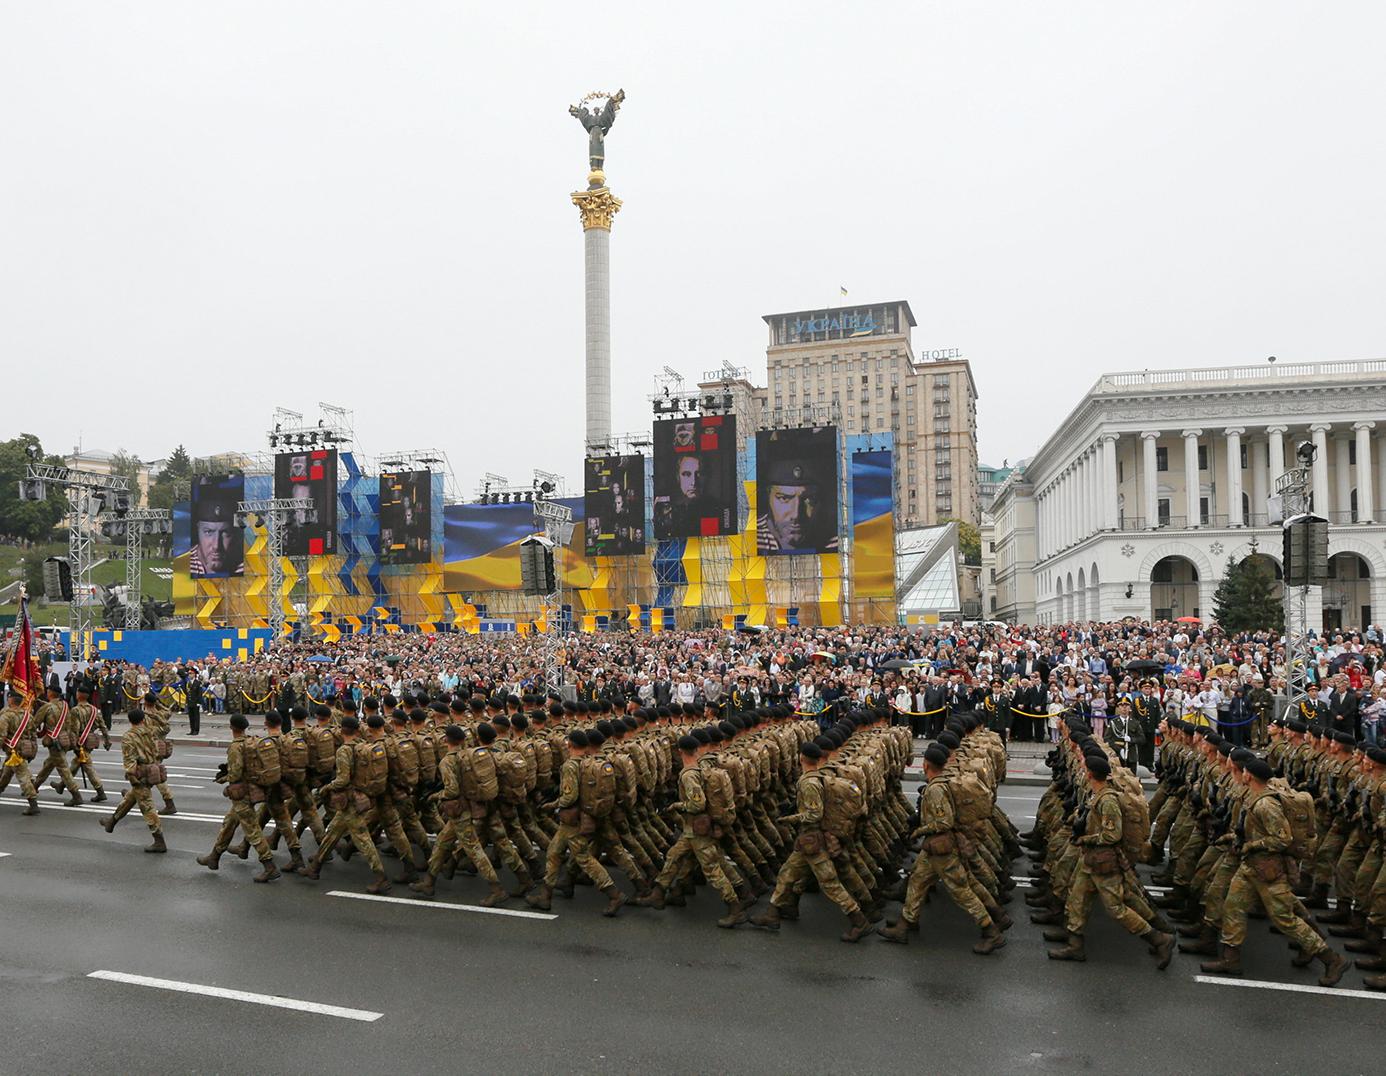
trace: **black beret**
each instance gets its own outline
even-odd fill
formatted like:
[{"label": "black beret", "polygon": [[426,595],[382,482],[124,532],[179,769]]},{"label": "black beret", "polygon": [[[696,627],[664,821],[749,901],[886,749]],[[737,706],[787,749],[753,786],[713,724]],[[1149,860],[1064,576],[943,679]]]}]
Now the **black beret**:
[{"label": "black beret", "polygon": [[491,744],[496,738],[496,731],[494,726],[487,722],[482,722],[477,727],[475,731],[477,737],[482,744]]},{"label": "black beret", "polygon": [[1085,756],[1085,763],[1090,774],[1099,779],[1105,779],[1110,776],[1111,768],[1109,761],[1105,755],[1094,754]]},{"label": "black beret", "polygon": [[599,730],[593,729],[588,731],[587,738],[589,747],[600,747],[605,743],[606,738]]},{"label": "black beret", "polygon": [[449,724],[444,731],[445,738],[451,743],[460,743],[465,739],[465,734],[461,726],[454,724]]},{"label": "black beret", "polygon": [[923,757],[926,762],[937,767],[942,767],[947,763],[950,753],[947,749],[938,743],[929,746],[925,751]]},{"label": "black beret", "polygon": [[678,738],[677,745],[681,751],[690,753],[698,750],[700,746],[699,741],[694,737],[690,735],[685,735]]},{"label": "black beret", "polygon": [[1386,749],[1377,746],[1368,748],[1367,752],[1367,757],[1374,762],[1381,765],[1386,765]]},{"label": "black beret", "polygon": [[[128,712],[127,717],[130,724],[137,725],[143,722],[145,716],[142,710],[137,709],[133,709]],[[232,727],[246,728],[248,724],[242,716],[238,715],[233,715],[232,722],[239,719],[242,724]]]},{"label": "black beret", "polygon": [[508,717],[502,714],[494,717],[490,719],[490,724],[497,729],[507,729],[511,727],[511,723]]},{"label": "black beret", "polygon": [[377,714],[371,714],[366,721],[367,727],[374,729],[379,729],[384,727],[385,723],[384,718]]},{"label": "black beret", "polygon": [[575,747],[586,747],[588,743],[587,735],[583,730],[575,729],[569,733],[568,739]]},{"label": "black beret", "polygon": [[1272,770],[1269,764],[1263,759],[1258,757],[1247,761],[1244,767],[1247,772],[1260,781],[1269,781],[1272,776]]},{"label": "black beret", "polygon": [[283,724],[283,719],[277,709],[269,709],[264,716],[264,721],[266,726],[274,728],[282,728]]},{"label": "black beret", "polygon": [[821,759],[823,753],[816,743],[810,742],[806,742],[800,746],[801,756],[810,759],[816,760]]},{"label": "black beret", "polygon": [[318,718],[331,717],[332,711],[329,706],[322,704],[318,704],[313,709],[314,716]]},{"label": "black beret", "polygon": [[513,715],[510,719],[510,723],[513,728],[518,731],[524,731],[528,729],[529,725],[529,719],[522,713]]},{"label": "black beret", "polygon": [[358,718],[347,716],[341,719],[340,726],[343,732],[355,732],[359,730],[360,724]]},{"label": "black beret", "polygon": [[346,697],[341,704],[341,709],[348,713],[355,713],[357,709],[357,706],[355,702],[351,697]]},{"label": "black beret", "polygon": [[308,712],[304,707],[295,705],[291,709],[290,713],[293,720],[306,720],[308,716]]}]

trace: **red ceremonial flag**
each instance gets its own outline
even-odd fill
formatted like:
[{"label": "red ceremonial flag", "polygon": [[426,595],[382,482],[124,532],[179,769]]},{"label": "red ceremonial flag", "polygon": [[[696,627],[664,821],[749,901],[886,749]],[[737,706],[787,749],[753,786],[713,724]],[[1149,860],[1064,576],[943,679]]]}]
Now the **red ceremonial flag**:
[{"label": "red ceremonial flag", "polygon": [[41,689],[41,673],[35,650],[33,633],[27,609],[27,595],[21,595],[20,610],[16,620],[14,640],[4,663],[3,678],[12,692],[18,695],[26,705]]}]

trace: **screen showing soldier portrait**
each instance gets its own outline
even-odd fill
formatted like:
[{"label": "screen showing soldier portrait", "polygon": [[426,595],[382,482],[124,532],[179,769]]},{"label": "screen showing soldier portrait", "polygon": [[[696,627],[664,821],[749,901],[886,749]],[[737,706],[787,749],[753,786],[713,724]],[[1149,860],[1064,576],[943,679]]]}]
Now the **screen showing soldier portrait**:
[{"label": "screen showing soldier portrait", "polygon": [[237,504],[244,500],[244,475],[221,474],[217,475],[196,475],[192,477],[189,514],[191,532],[189,573],[192,578],[228,578],[244,575],[243,528],[235,523]]},{"label": "screen showing soldier portrait", "polygon": [[645,457],[638,455],[590,457],[585,462],[584,504],[585,532],[585,552],[587,556],[642,554],[645,550],[645,500],[644,493]]},{"label": "screen showing soldier portrait", "polygon": [[654,422],[654,511],[653,515],[654,535],[657,539],[728,535],[738,531],[735,416],[711,415]]},{"label": "screen showing soldier portrait", "polygon": [[[275,459],[274,497],[278,499],[289,499],[305,502],[305,507],[291,511],[284,542],[285,556],[312,556],[329,555],[335,552],[335,534],[337,518],[337,455],[335,450],[305,449],[300,451],[278,454]],[[311,511],[306,505],[311,501]]]},{"label": "screen showing soldier portrait", "polygon": [[431,512],[432,472],[420,471],[381,474],[379,481],[380,562],[385,565],[427,563],[431,555]]},{"label": "screen showing soldier portrait", "polygon": [[758,431],[757,436],[756,534],[758,554],[830,553],[839,551],[837,431],[834,427]]}]

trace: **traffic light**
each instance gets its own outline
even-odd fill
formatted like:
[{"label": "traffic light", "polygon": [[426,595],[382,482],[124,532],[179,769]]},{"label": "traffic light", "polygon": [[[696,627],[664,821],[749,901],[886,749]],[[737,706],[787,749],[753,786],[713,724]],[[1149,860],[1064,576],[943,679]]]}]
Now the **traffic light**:
[{"label": "traffic light", "polygon": [[557,590],[553,542],[536,534],[520,544],[520,558],[523,594],[533,596],[547,596]]}]

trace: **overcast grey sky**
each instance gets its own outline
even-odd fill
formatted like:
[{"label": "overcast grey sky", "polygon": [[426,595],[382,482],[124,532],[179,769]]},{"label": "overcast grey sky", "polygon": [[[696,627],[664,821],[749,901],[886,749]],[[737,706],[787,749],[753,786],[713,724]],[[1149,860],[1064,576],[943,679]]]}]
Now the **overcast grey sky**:
[{"label": "overcast grey sky", "polygon": [[468,492],[484,469],[521,478],[534,466],[579,476],[583,425],[582,236],[569,194],[585,181],[585,133],[565,109],[589,90],[624,88],[629,96],[607,144],[608,182],[625,203],[612,234],[613,429],[647,429],[653,373],[667,363],[693,377],[728,360],[764,375],[765,313],[838,302],[908,298],[919,321],[915,348],[960,347],[975,366],[983,459],[1028,456],[1102,370],[1384,355],[1386,7],[1379,3],[821,3],[580,4],[7,2],[0,11],[0,341],[9,383],[25,390],[24,428],[63,452],[75,443],[159,457],[180,441],[195,455],[259,447],[276,403],[314,414],[320,400],[354,409],[360,447],[370,455],[412,446],[445,448]]}]

